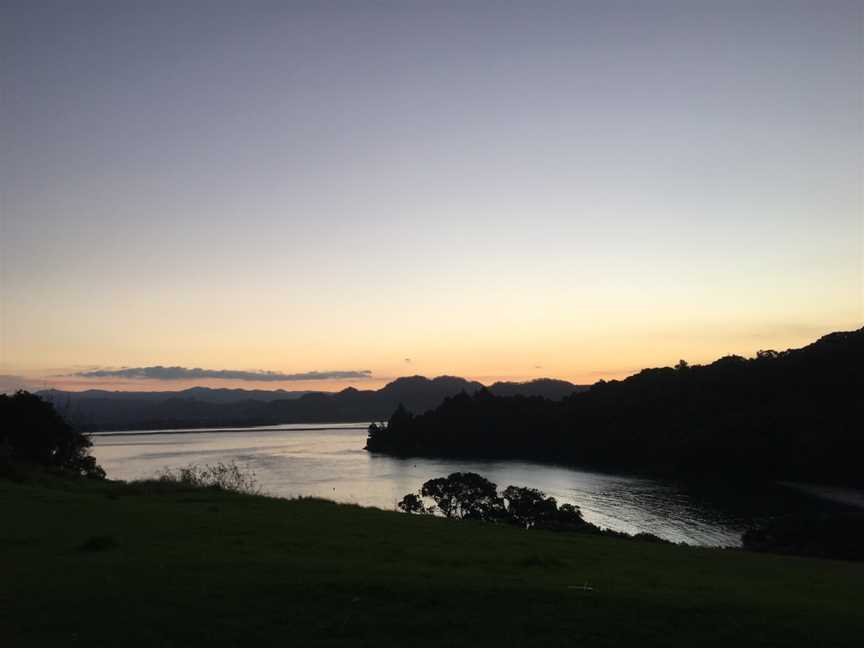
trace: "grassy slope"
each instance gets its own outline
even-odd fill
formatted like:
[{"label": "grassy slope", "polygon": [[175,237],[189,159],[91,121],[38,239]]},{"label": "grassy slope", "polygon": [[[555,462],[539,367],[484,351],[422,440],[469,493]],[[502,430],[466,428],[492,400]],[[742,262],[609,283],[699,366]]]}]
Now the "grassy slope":
[{"label": "grassy slope", "polygon": [[[864,565],[661,545],[597,537],[522,531],[512,528],[415,517],[312,500],[290,501],[240,496],[210,491],[148,493],[118,484],[14,484],[0,480],[0,644],[7,646],[75,644],[145,646],[234,645],[468,646],[585,645],[597,646],[860,645],[864,624]],[[588,582],[595,592],[567,589]]]}]

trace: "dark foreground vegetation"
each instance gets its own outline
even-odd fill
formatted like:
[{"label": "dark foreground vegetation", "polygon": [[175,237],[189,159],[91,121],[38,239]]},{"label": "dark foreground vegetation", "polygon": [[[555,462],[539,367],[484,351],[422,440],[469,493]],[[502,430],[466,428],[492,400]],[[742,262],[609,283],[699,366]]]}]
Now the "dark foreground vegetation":
[{"label": "dark foreground vegetation", "polygon": [[864,330],[830,334],[804,348],[782,352],[762,351],[753,359],[730,355],[705,366],[691,366],[683,361],[673,368],[647,369],[622,381],[599,382],[586,392],[576,393],[557,402],[541,398],[496,396],[486,391],[455,395],[433,410],[417,415],[401,406],[386,424],[369,427],[368,450],[406,456],[455,456],[489,458],[519,458],[680,477],[714,475],[794,480],[864,486],[861,459],[864,447]]},{"label": "dark foreground vegetation", "polygon": [[695,646],[858,646],[864,629],[861,564],[666,545],[578,533],[554,533],[502,525],[394,513],[311,500],[288,501],[239,494],[174,480],[129,484],[36,475],[23,482],[0,480],[0,548],[0,624],[3,646],[369,646]]}]

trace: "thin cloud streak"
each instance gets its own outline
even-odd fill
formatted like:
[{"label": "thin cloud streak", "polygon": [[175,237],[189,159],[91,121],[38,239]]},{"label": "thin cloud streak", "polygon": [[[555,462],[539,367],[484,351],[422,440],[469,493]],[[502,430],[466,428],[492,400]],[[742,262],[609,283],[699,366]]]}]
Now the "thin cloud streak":
[{"label": "thin cloud streak", "polygon": [[111,369],[101,369],[79,372],[69,375],[87,378],[113,378],[167,381],[193,379],[209,379],[278,382],[329,380],[367,379],[372,377],[372,370],[314,371],[290,374],[270,371],[250,371],[225,369],[217,370],[156,365],[158,366]]}]

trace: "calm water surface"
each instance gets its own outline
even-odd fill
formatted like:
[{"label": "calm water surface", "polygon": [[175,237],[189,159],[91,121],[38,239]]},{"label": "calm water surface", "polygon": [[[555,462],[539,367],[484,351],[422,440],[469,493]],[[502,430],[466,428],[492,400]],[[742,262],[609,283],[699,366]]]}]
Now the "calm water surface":
[{"label": "calm water surface", "polygon": [[740,536],[756,515],[751,509],[758,505],[760,517],[801,507],[805,501],[812,506],[813,497],[795,489],[778,486],[776,491],[755,493],[727,487],[721,497],[654,480],[518,461],[466,461],[446,459],[401,459],[365,452],[366,426],[359,424],[314,425],[300,424],[229,430],[170,431],[100,434],[93,435],[93,453],[110,478],[127,480],[152,477],[162,469],[232,460],[254,473],[265,493],[282,497],[317,496],[337,501],[394,510],[396,502],[407,492],[417,491],[424,481],[456,471],[470,471],[482,474],[503,488],[510,484],[538,488],[560,501],[578,504],[587,520],[600,526],[630,533],[649,532],[676,542],[729,546],[740,545]]}]

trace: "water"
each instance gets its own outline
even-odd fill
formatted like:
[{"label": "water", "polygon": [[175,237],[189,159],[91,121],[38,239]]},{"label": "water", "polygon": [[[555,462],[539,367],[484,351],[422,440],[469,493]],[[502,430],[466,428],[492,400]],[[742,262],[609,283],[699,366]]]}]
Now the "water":
[{"label": "water", "polygon": [[167,431],[162,432],[93,434],[93,453],[110,478],[126,480],[153,477],[162,469],[232,460],[254,473],[265,493],[283,497],[312,496],[392,510],[405,493],[418,491],[424,481],[458,471],[478,472],[497,484],[501,490],[510,484],[538,488],[560,501],[578,505],[587,520],[600,526],[629,533],[648,532],[675,542],[715,546],[739,546],[742,532],[758,517],[828,503],[798,489],[779,486],[757,492],[727,484],[719,497],[716,491],[694,491],[685,487],[649,479],[517,461],[468,461],[445,459],[396,458],[365,452],[366,426],[359,424],[310,425],[304,424],[225,430]]}]

